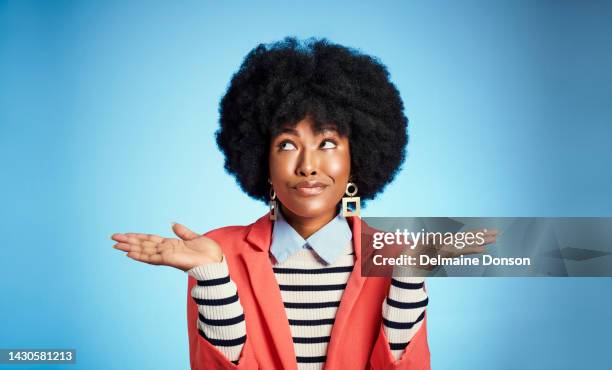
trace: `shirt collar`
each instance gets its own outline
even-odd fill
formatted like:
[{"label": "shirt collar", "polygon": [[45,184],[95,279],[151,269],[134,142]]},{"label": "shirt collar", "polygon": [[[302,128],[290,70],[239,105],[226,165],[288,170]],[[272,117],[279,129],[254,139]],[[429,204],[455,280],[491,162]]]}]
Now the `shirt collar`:
[{"label": "shirt collar", "polygon": [[270,252],[280,264],[289,257],[303,248],[307,245],[311,248],[328,264],[335,262],[340,256],[344,249],[352,238],[352,232],[345,217],[344,218],[340,212],[329,222],[315,233],[305,240],[284,218],[280,209],[273,226],[272,241],[270,248]]}]

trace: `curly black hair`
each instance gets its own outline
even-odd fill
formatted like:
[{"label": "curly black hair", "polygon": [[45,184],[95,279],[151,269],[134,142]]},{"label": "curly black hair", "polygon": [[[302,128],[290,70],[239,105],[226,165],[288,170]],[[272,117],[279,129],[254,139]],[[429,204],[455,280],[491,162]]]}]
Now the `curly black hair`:
[{"label": "curly black hair", "polygon": [[357,184],[363,207],[393,180],[404,160],[408,138],[407,130],[408,120],[404,114],[404,106],[397,88],[390,80],[386,67],[376,58],[362,53],[355,49],[332,43],[326,39],[311,38],[301,41],[291,36],[283,40],[270,44],[260,44],[248,53],[239,69],[233,76],[219,107],[220,127],[216,133],[216,141],[225,158],[225,169],[235,177],[241,189],[253,198],[267,202],[269,195],[268,168],[269,143],[283,125],[294,125],[309,115],[314,121],[317,129],[330,124],[336,126],[340,135],[348,135],[351,155],[351,180]]}]

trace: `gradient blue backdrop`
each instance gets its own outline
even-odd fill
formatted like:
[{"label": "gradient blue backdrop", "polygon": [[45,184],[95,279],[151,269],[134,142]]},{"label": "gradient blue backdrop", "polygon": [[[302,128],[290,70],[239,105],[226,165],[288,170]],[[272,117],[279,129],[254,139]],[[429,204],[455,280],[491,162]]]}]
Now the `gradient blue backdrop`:
[{"label": "gradient blue backdrop", "polygon": [[[0,258],[2,302],[0,308],[0,347],[70,347],[78,349],[78,369],[188,369],[185,273],[176,270],[137,263],[112,248],[112,232],[147,232],[170,236],[170,221],[181,222],[199,232],[226,225],[250,223],[267,211],[265,206],[246,197],[222,168],[222,158],[213,141],[219,100],[246,53],[260,42],[272,42],[288,35],[326,37],[379,57],[386,64],[403,97],[410,122],[409,158],[397,180],[363,212],[368,216],[611,216],[612,108],[612,3],[585,1],[483,1],[371,2],[364,4],[353,1],[258,2],[23,1],[0,1],[0,126],[2,254]],[[442,278],[429,280],[429,339],[434,369],[601,369],[609,367],[611,279],[577,278]]]}]

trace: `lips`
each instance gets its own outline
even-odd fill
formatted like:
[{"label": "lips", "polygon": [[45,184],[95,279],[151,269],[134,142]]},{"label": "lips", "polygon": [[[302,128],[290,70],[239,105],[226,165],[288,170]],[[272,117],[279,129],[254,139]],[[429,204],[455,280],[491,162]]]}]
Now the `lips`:
[{"label": "lips", "polygon": [[326,189],[328,185],[317,181],[303,181],[295,185],[295,189],[299,195],[306,196],[312,196],[317,195],[321,193]]}]

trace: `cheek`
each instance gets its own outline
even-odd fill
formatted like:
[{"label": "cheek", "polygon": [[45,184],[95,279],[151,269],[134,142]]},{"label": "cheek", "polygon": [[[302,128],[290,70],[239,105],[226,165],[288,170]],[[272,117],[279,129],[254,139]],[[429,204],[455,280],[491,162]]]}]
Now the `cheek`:
[{"label": "cheek", "polygon": [[346,186],[350,173],[350,158],[347,156],[337,156],[339,157],[330,158],[326,166],[326,172],[333,180],[332,192],[329,194],[337,203],[345,193]]},{"label": "cheek", "polygon": [[291,161],[287,156],[283,157],[274,155],[270,155],[269,162],[270,174],[272,178],[283,178],[287,176],[287,173],[292,173],[292,165]]},{"label": "cheek", "polygon": [[325,172],[337,182],[342,181],[348,177],[350,173],[350,158],[345,154],[329,157],[325,162],[326,171]]}]

